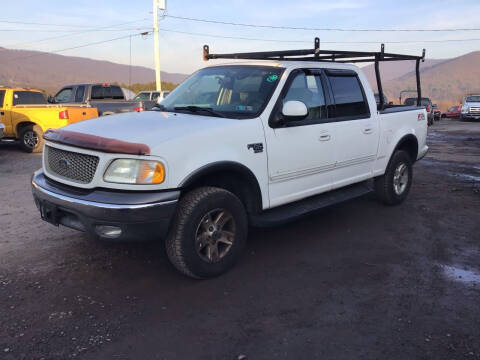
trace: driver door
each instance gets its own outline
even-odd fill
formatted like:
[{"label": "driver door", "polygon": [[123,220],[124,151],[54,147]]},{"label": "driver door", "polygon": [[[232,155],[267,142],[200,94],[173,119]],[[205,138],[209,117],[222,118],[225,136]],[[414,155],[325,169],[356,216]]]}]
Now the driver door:
[{"label": "driver door", "polygon": [[[333,182],[332,172],[335,165],[335,127],[328,120],[327,109],[320,70],[305,70],[296,70],[291,73],[281,94],[274,112],[280,112],[285,101],[295,100],[303,102],[307,106],[308,114],[305,119],[285,121],[284,126],[273,128],[267,125],[265,130],[268,153],[268,166],[270,205],[272,207],[298,200],[323,192],[330,190]],[[272,116],[281,116],[281,114],[272,114]]]}]

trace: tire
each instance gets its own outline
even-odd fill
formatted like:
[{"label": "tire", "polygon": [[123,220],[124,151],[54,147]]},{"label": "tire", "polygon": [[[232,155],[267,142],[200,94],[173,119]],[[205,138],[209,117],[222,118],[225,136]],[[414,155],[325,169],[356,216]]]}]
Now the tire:
[{"label": "tire", "polygon": [[412,182],[412,161],[408,153],[402,150],[396,150],[391,159],[384,175],[379,177],[375,178],[375,191],[379,200],[388,205],[396,205],[402,203],[408,195]]},{"label": "tire", "polygon": [[238,260],[245,246],[248,229],[247,215],[242,202],[233,194],[223,189],[212,187],[202,187],[193,190],[188,193],[180,200],[174,220],[166,240],[166,251],[169,259],[175,268],[183,274],[193,278],[202,279],[216,277],[228,271]]},{"label": "tire", "polygon": [[36,125],[29,125],[22,128],[19,133],[19,144],[21,149],[26,152],[31,153],[37,153],[42,151],[44,141],[43,136],[43,132],[40,126]]}]

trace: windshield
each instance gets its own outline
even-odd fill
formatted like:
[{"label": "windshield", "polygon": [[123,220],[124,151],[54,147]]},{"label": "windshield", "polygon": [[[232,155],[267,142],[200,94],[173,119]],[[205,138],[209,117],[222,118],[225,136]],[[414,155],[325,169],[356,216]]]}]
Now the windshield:
[{"label": "windshield", "polygon": [[[404,105],[407,105],[412,106],[417,104],[417,98],[407,98],[404,103]],[[427,98],[422,98],[421,101],[421,105],[424,106],[430,105],[430,100]]]},{"label": "windshield", "polygon": [[465,101],[466,102],[480,102],[480,95],[476,96],[468,96]]},{"label": "windshield", "polygon": [[262,111],[277,85],[284,68],[261,66],[219,66],[199,70],[168,95],[160,104],[162,111],[181,111],[194,112],[199,115],[212,116],[213,112],[198,111],[198,107],[212,110],[218,115],[235,118],[249,118],[256,117]]},{"label": "windshield", "polygon": [[141,101],[144,100],[149,100],[150,96],[150,93],[144,92],[137,94],[134,99],[135,100]]}]

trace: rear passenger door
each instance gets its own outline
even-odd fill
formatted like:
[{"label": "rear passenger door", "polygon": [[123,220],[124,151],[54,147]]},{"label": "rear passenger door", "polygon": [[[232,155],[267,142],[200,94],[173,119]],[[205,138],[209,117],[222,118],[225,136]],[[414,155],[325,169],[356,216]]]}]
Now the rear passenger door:
[{"label": "rear passenger door", "polygon": [[330,120],[335,126],[336,139],[335,144],[335,170],[333,174],[333,189],[370,178],[378,149],[379,133],[378,115],[371,113],[365,91],[357,73],[352,70],[345,70],[325,69],[325,75],[332,101],[331,110],[329,114]]},{"label": "rear passenger door", "polygon": [[305,119],[287,121],[283,125],[272,127],[271,122],[265,126],[265,131],[268,154],[268,166],[270,205],[272,207],[298,200],[329,190],[332,182],[332,173],[335,163],[334,146],[335,136],[333,126],[328,120],[325,95],[322,84],[321,70],[298,69],[291,73],[272,112],[271,117],[281,116],[282,105],[287,101],[294,100],[303,102],[307,106],[308,115]]}]

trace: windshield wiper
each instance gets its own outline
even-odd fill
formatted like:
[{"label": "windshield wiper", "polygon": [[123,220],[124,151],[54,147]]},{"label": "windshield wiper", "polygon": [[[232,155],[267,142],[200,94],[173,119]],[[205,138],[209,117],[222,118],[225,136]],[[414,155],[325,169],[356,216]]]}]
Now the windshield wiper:
[{"label": "windshield wiper", "polygon": [[156,110],[165,111],[166,109],[164,105],[159,104],[155,104],[152,108],[152,110]]},{"label": "windshield wiper", "polygon": [[174,107],[174,110],[183,111],[187,110],[188,111],[195,113],[203,111],[217,117],[220,117],[225,118],[225,115],[212,109],[213,108],[202,107],[193,105],[189,105],[187,106],[180,106]]}]

